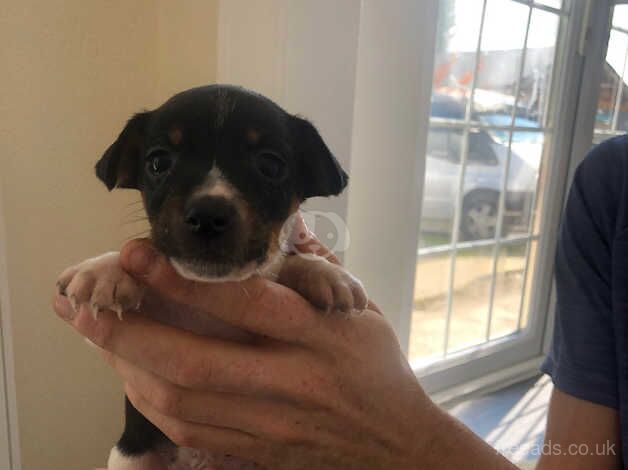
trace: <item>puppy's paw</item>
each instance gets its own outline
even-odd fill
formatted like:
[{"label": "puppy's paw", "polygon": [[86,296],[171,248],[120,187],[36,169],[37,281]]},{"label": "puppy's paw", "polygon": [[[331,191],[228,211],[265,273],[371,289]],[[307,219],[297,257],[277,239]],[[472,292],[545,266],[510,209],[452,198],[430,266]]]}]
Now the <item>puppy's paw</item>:
[{"label": "puppy's paw", "polygon": [[361,282],[342,267],[329,262],[323,258],[317,257],[294,255],[286,259],[278,277],[278,282],[296,291],[316,307],[326,312],[339,312],[345,314],[363,311],[366,307],[368,300],[366,292]]},{"label": "puppy's paw", "polygon": [[67,296],[74,309],[78,311],[81,305],[88,305],[95,319],[102,310],[113,310],[121,320],[123,312],[135,310],[140,306],[144,291],[144,287],[124,271],[119,264],[119,253],[113,252],[98,257],[89,259],[67,269],[59,277],[57,283],[58,293]]}]

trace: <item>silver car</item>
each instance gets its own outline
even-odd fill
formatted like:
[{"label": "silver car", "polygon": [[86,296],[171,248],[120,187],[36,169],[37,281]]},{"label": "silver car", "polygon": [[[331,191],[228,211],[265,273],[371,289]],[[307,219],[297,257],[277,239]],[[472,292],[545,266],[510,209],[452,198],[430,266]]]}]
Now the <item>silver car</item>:
[{"label": "silver car", "polygon": [[[469,134],[469,146],[463,186],[462,209],[460,224],[460,239],[465,240],[489,239],[495,237],[499,199],[508,150],[507,146],[495,141],[485,130],[472,130]],[[460,163],[462,130],[435,127],[429,130],[421,226],[421,232],[447,235],[451,235],[457,199],[461,167]],[[514,151],[510,158],[502,235],[503,237],[516,228],[527,232],[531,209],[532,200],[537,184],[537,170]]]}]

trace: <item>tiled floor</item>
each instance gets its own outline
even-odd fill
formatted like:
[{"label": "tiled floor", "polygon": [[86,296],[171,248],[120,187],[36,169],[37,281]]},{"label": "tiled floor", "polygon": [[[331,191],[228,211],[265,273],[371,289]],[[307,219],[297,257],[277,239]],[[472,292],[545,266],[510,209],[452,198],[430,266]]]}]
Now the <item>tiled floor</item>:
[{"label": "tiled floor", "polygon": [[519,383],[495,392],[454,405],[448,410],[482,438],[512,461],[518,463],[536,460],[540,452],[543,439],[547,413],[547,408],[552,387],[551,380],[546,376]]}]

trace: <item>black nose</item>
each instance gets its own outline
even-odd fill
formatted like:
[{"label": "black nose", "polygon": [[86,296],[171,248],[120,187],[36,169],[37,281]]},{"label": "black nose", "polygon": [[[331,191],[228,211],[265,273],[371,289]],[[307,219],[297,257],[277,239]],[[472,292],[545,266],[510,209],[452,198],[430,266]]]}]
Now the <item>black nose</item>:
[{"label": "black nose", "polygon": [[232,203],[221,197],[210,197],[208,196],[190,201],[186,206],[185,211],[185,223],[191,231],[204,236],[212,237],[221,235],[227,231],[233,224],[236,214],[236,210]]}]

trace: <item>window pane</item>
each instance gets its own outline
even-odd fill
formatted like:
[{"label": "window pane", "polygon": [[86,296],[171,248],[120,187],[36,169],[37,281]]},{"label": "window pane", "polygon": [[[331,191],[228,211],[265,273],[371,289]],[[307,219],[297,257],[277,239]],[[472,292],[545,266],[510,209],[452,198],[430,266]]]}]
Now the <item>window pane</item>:
[{"label": "window pane", "polygon": [[418,361],[425,363],[441,357],[443,353],[446,315],[449,284],[449,271],[451,252],[448,251],[422,257],[417,265],[411,330],[412,335],[409,347],[409,358],[414,364]]},{"label": "window pane", "polygon": [[479,60],[476,88],[473,98],[473,108],[474,114],[501,114],[510,115],[515,103],[514,95],[519,76],[521,58],[530,8],[524,5],[508,0],[488,0],[487,5],[481,44],[481,54]]},{"label": "window pane", "polygon": [[610,34],[606,58],[599,93],[595,127],[597,131],[611,131],[615,130],[614,124],[616,109],[620,87],[625,87],[622,77],[626,64],[626,53],[628,49],[628,36],[624,33],[612,30]]},{"label": "window pane", "polygon": [[497,223],[499,196],[502,185],[502,177],[507,154],[507,146],[495,141],[485,130],[469,130],[469,154],[465,168],[462,203],[460,210],[460,228],[459,241],[471,241],[494,239]]},{"label": "window pane", "polygon": [[519,97],[517,117],[517,126],[528,127],[534,127],[534,123],[542,126],[546,120],[545,115],[548,104],[548,94],[551,83],[555,52],[560,20],[558,15],[541,10],[533,9],[528,36],[526,55],[519,93]]},{"label": "window pane", "polygon": [[457,189],[459,185],[460,163],[460,143],[462,136],[462,129],[430,128],[428,138],[423,199],[419,241],[419,248],[423,248],[450,244],[454,220]]},{"label": "window pane", "polygon": [[613,12],[612,24],[614,28],[615,27],[623,29],[628,30],[628,5],[615,5]]},{"label": "window pane", "polygon": [[514,131],[512,137],[511,152],[504,212],[503,229],[503,236],[524,235],[529,233],[532,216],[532,206],[534,202],[538,184],[539,172],[544,146],[544,136],[542,132]]},{"label": "window pane", "polygon": [[529,323],[530,313],[530,303],[532,295],[533,281],[536,266],[538,242],[535,240],[530,242],[526,271],[523,290],[523,298],[520,313],[521,317],[519,327],[520,330],[525,330]]},{"label": "window pane", "polygon": [[518,328],[519,316],[523,291],[523,283],[528,241],[502,245],[499,249],[497,264],[490,334],[490,339],[495,339],[516,332]]},{"label": "window pane", "polygon": [[452,293],[452,306],[448,346],[448,353],[484,342],[486,337],[491,279],[492,275],[493,246],[463,249],[459,251],[456,256],[454,279],[454,289]]},{"label": "window pane", "polygon": [[436,44],[435,63],[433,82],[432,109],[432,116],[451,119],[464,119],[466,103],[475,71],[475,54],[478,42],[483,0],[440,0],[439,5],[438,32]]}]

